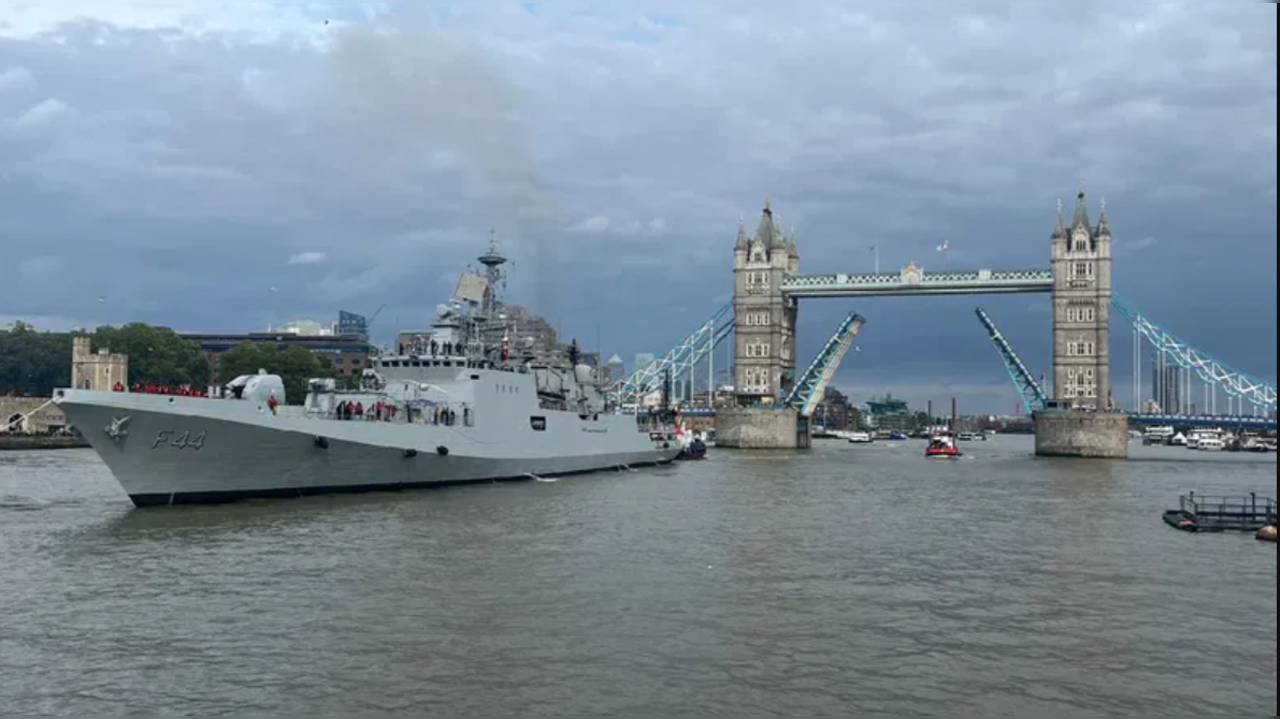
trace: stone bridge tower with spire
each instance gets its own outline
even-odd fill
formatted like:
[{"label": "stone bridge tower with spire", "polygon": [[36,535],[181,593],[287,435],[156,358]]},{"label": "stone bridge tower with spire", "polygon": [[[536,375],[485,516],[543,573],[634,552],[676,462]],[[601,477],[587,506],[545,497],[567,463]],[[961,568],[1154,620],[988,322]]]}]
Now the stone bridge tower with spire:
[{"label": "stone bridge tower with spire", "polygon": [[799,258],[794,231],[788,238],[781,231],[767,198],[754,236],[747,236],[745,221],[740,225],[734,249],[733,297],[735,349],[734,356],[734,381],[738,406],[748,406],[776,401],[781,393],[790,391],[795,381],[796,362],[795,351],[797,304],[796,299],[783,296],[782,287],[784,278],[799,271]]},{"label": "stone bridge tower with spire", "polygon": [[1059,201],[1057,222],[1052,237],[1051,263],[1054,279],[1053,310],[1053,375],[1052,396],[1058,402],[1075,408],[1105,410],[1112,406],[1112,390],[1110,370],[1110,313],[1112,294],[1112,238],[1104,201],[1096,226],[1090,223],[1084,188],[1079,191],[1073,221],[1068,226]]}]

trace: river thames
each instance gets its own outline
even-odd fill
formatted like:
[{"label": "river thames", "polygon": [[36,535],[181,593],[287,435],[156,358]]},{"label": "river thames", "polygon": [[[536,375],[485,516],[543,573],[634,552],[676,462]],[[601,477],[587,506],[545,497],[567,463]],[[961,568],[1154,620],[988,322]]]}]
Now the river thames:
[{"label": "river thames", "polygon": [[1277,495],[1275,455],[1216,454],[1135,446],[1128,462],[1035,459],[1027,436],[968,445],[969,456],[956,462],[927,462],[922,443],[820,443],[808,455],[716,451],[705,462],[540,482],[205,507],[135,510],[90,450],[0,453],[0,702],[6,714],[598,714],[643,716],[697,714],[1273,715],[1277,702],[1277,549],[1246,534],[1189,535],[1160,521],[1181,493]]}]

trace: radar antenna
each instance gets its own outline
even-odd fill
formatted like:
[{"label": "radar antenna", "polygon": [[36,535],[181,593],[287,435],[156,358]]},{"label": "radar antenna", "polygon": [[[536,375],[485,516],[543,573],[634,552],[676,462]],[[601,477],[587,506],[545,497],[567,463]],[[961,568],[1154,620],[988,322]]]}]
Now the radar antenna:
[{"label": "radar antenna", "polygon": [[487,314],[496,311],[501,303],[499,299],[499,289],[505,294],[507,274],[503,267],[509,260],[498,251],[496,236],[496,230],[490,229],[489,245],[485,253],[478,258],[479,262],[485,266],[488,283],[484,301],[483,312]]}]

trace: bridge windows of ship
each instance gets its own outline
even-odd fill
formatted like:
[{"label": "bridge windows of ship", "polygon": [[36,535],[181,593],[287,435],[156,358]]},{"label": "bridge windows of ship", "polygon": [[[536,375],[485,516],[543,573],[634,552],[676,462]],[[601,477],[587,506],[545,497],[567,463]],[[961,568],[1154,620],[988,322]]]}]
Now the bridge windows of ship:
[{"label": "bridge windows of ship", "polygon": [[448,367],[453,368],[470,367],[469,363],[459,361],[443,360],[439,360],[403,359],[405,360],[383,360],[375,363],[375,367],[388,368],[405,368],[414,367],[418,368],[429,367]]}]

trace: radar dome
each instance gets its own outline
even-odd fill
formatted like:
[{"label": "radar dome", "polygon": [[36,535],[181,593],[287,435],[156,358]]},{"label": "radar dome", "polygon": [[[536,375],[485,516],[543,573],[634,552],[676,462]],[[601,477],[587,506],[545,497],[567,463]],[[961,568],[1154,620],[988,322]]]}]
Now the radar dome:
[{"label": "radar dome", "polygon": [[591,384],[594,379],[594,371],[592,367],[588,365],[580,364],[575,367],[575,375],[579,384]]}]

